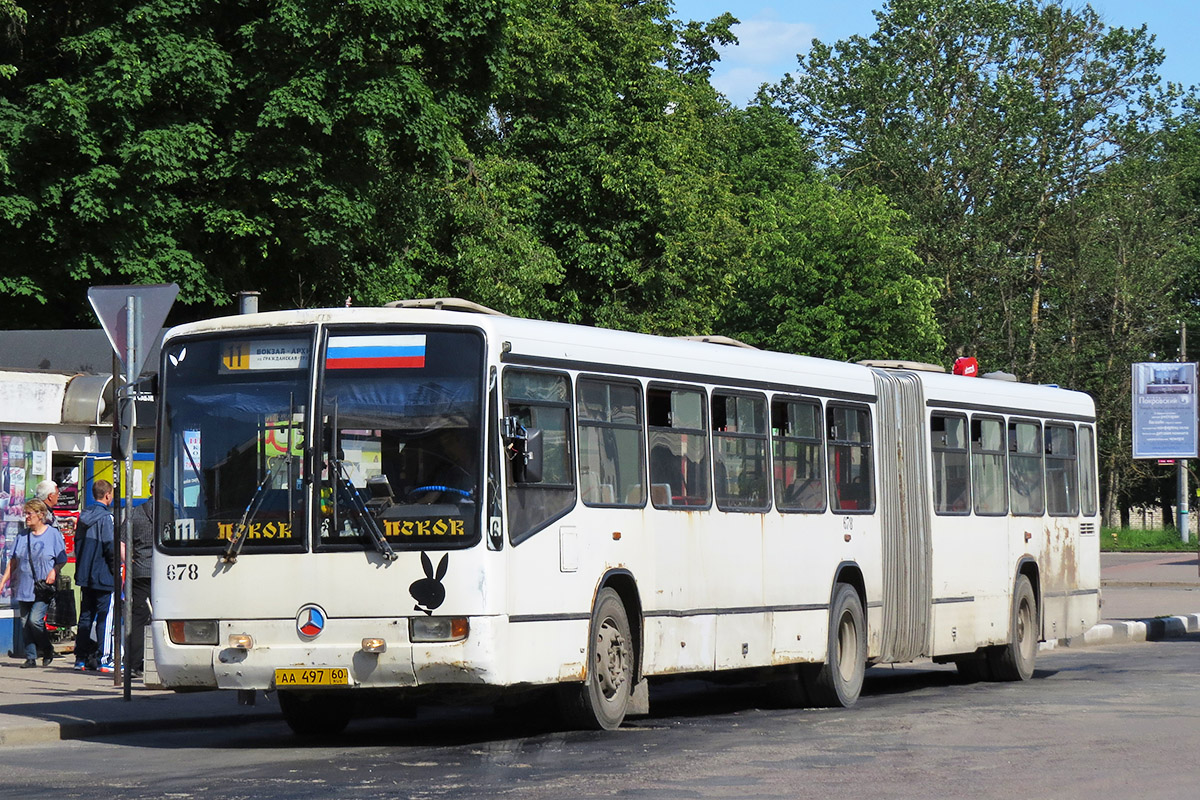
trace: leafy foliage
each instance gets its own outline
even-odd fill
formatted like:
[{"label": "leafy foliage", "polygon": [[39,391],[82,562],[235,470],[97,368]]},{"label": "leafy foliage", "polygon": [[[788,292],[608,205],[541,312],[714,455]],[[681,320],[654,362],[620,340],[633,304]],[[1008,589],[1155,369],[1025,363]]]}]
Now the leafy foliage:
[{"label": "leafy foliage", "polygon": [[[18,70],[0,94],[0,136],[11,167],[0,188],[0,228],[13,262],[26,274],[3,277],[0,292],[51,302],[59,324],[87,319],[83,293],[89,284],[177,281],[183,303],[220,306],[239,288],[263,289],[273,304],[289,306],[328,302],[355,292],[363,275],[402,263],[400,255],[418,233],[404,224],[421,184],[414,178],[445,174],[464,147],[461,131],[485,109],[506,8],[502,2],[390,2],[375,0],[341,3],[168,0],[130,0],[112,3],[61,2],[40,10],[3,54]],[[45,309],[14,303],[9,325],[45,324]]]},{"label": "leafy foliage", "polygon": [[941,317],[952,345],[1026,378],[1042,377],[1040,357],[1044,296],[1069,289],[1070,272],[1051,249],[1056,231],[1075,223],[1073,205],[1103,168],[1145,144],[1151,124],[1166,108],[1155,70],[1162,58],[1145,30],[1108,29],[1093,10],[1031,0],[893,0],[876,13],[879,28],[869,39],[857,36],[832,46],[818,43],[801,62],[802,72],[781,82],[775,96],[817,143],[823,160],[849,183],[878,187],[911,216],[918,255],[942,284]]}]

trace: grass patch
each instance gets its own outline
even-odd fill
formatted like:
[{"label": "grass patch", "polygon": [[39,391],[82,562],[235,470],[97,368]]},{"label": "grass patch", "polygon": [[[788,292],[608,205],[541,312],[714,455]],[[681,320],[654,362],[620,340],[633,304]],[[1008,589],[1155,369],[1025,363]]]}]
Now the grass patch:
[{"label": "grass patch", "polygon": [[1179,532],[1175,529],[1151,530],[1142,530],[1115,528],[1103,528],[1100,543],[1102,552],[1197,552],[1197,539],[1193,535],[1188,543],[1182,542]]}]

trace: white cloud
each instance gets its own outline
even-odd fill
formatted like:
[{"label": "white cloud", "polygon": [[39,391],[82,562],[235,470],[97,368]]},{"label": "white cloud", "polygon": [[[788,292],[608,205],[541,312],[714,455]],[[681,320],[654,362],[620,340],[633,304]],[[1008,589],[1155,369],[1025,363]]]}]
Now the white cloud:
[{"label": "white cloud", "polygon": [[800,22],[786,22],[767,18],[742,22],[732,28],[739,41],[739,46],[720,48],[722,62],[733,68],[748,66],[773,68],[780,63],[794,64],[796,55],[807,51],[815,34],[815,26]]},{"label": "white cloud", "polygon": [[711,81],[714,87],[738,106],[749,102],[763,83],[778,83],[785,74],[796,70],[798,54],[807,52],[816,33],[816,27],[810,23],[781,21],[772,9],[765,8],[732,28],[739,45],[719,48],[721,60],[716,66]]},{"label": "white cloud", "polygon": [[710,82],[715,89],[726,96],[735,105],[743,106],[752,100],[758,90],[763,83],[777,83],[782,77],[783,73],[776,73],[763,69],[756,69],[749,67],[736,67],[722,70],[713,74]]}]

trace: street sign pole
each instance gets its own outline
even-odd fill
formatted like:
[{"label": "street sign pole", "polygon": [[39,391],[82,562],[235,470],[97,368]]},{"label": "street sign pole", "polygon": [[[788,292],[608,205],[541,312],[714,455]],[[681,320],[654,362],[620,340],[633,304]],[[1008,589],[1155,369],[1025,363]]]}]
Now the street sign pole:
[{"label": "street sign pole", "polygon": [[[119,576],[123,559],[121,555],[121,508],[120,499],[127,486],[115,456],[120,451],[121,433],[120,425],[121,397],[118,379],[120,362],[119,354],[114,350],[112,361],[112,371],[113,381],[117,386],[114,396],[116,404],[112,429],[110,452],[114,455],[112,461],[113,505],[112,512],[114,516],[113,541],[113,562],[110,566],[114,576]],[[114,686],[117,675],[115,669],[117,654],[115,641],[118,637],[117,633],[120,629],[120,618],[121,604],[115,591],[110,612],[112,616],[113,637],[112,652],[114,656]],[[103,631],[97,631],[97,641],[101,641]],[[118,583],[114,579],[114,587]]]},{"label": "street sign pole", "polygon": [[115,675],[123,679],[125,700],[131,700],[132,665],[127,663],[125,646],[129,641],[132,630],[131,622],[133,581],[132,557],[133,549],[132,533],[134,488],[134,474],[133,469],[136,440],[133,434],[136,427],[136,388],[137,376],[135,366],[142,360],[141,311],[141,298],[135,294],[129,294],[126,303],[127,335],[126,373],[124,389],[129,428],[127,444],[124,448],[125,464],[125,500],[123,517],[125,565],[123,584],[123,601],[121,605],[120,627],[114,625],[114,632],[119,640],[114,646]]},{"label": "street sign pole", "polygon": [[[122,359],[125,371],[123,388],[117,393],[117,406],[114,418],[114,480],[123,471],[124,499],[121,530],[122,537],[114,525],[115,555],[115,560],[125,563],[120,602],[114,602],[113,636],[114,685],[124,685],[124,700],[131,701],[132,666],[124,656],[124,649],[132,632],[133,568],[132,511],[135,495],[134,470],[137,383],[142,367],[180,288],[175,283],[158,285],[93,287],[88,291],[88,297],[107,335],[116,355]],[[119,452],[123,457],[123,470],[117,469],[116,458]],[[120,575],[119,564],[114,569],[114,578]]]}]

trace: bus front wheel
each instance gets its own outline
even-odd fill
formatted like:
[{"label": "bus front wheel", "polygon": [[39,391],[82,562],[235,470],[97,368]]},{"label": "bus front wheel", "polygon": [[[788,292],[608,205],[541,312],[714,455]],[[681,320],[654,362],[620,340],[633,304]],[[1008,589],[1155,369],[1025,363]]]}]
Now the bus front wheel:
[{"label": "bus front wheel", "polygon": [[571,727],[596,730],[613,730],[620,726],[626,714],[631,700],[634,677],[634,649],[629,620],[624,605],[616,591],[606,587],[599,592],[590,622],[585,681],[581,684],[563,687],[563,708],[565,720]]},{"label": "bus front wheel", "polygon": [[830,612],[826,662],[810,674],[809,695],[814,705],[821,707],[851,707],[857,702],[864,680],[866,665],[866,630],[862,602],[856,590],[850,584],[838,583]]},{"label": "bus front wheel", "polygon": [[285,720],[294,733],[299,736],[310,737],[332,736],[341,733],[346,727],[352,715],[353,705],[350,698],[341,692],[317,692],[307,693],[287,691],[279,691],[278,695],[281,711]]}]

